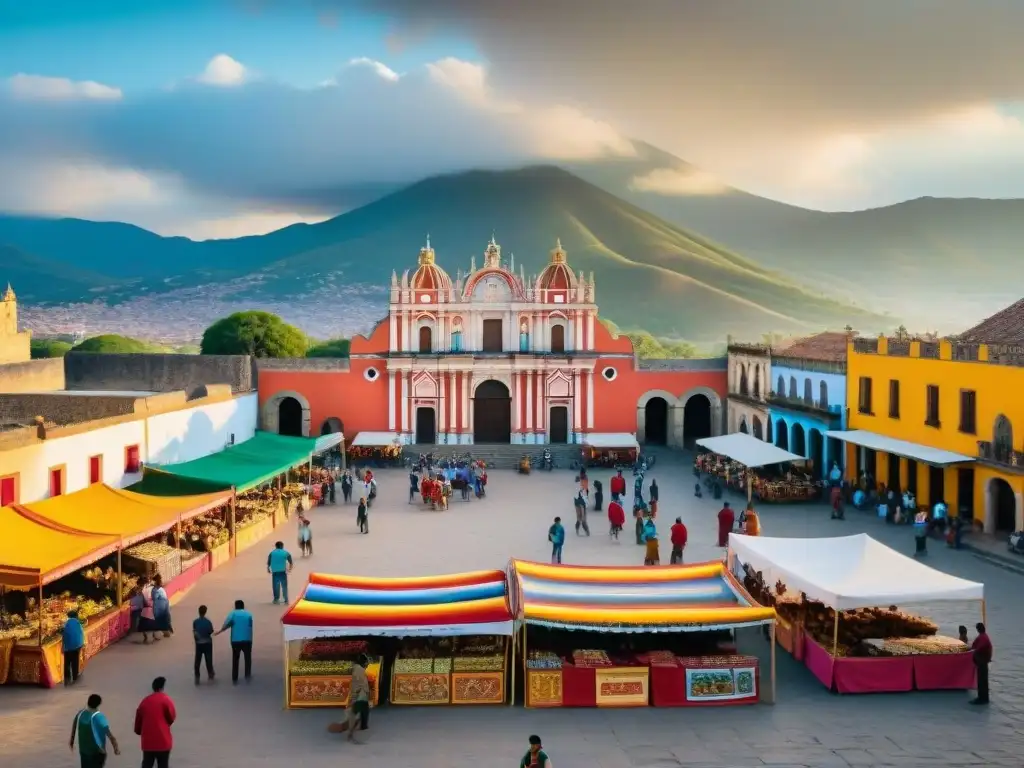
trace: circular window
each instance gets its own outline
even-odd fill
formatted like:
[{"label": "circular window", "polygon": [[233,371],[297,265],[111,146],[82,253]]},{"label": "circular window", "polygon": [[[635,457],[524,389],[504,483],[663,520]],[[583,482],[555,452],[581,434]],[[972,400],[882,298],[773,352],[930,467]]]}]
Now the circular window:
[{"label": "circular window", "polygon": [[609,367],[603,368],[602,375],[607,381],[614,381],[617,376],[617,370],[613,367]]},{"label": "circular window", "polygon": [[429,303],[431,300],[431,296],[428,294],[420,294],[419,299],[420,303]]},{"label": "circular window", "polygon": [[375,381],[379,377],[379,373],[377,369],[372,367],[368,367],[364,373],[364,377],[369,381]]}]

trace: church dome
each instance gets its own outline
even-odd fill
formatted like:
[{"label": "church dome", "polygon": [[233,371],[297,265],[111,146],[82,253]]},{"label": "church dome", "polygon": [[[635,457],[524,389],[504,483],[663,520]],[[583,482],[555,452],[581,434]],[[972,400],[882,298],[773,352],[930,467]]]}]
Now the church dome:
[{"label": "church dome", "polygon": [[420,251],[418,261],[419,266],[412,277],[410,287],[414,290],[447,290],[451,288],[451,280],[447,273],[436,264],[434,250],[430,247],[429,236],[425,245]]},{"label": "church dome", "polygon": [[551,251],[549,263],[540,274],[537,283],[537,288],[541,290],[567,290],[576,286],[577,279],[568,265],[566,253],[558,239],[555,248]]}]

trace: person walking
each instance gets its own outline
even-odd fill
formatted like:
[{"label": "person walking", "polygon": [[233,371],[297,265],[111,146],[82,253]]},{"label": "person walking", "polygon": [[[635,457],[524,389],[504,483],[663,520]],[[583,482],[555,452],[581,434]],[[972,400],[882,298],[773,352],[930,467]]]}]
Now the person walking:
[{"label": "person walking", "polygon": [[913,526],[915,541],[915,557],[922,557],[927,555],[928,515],[927,511],[920,508],[914,518]]},{"label": "person walking", "polygon": [[327,486],[329,501],[331,505],[336,505],[336,474],[335,470],[331,470]]},{"label": "person walking", "polygon": [[520,764],[520,768],[552,768],[551,760],[543,749],[541,738],[537,735],[531,735],[528,740],[529,744],[528,750],[522,759]]},{"label": "person walking", "polygon": [[587,500],[583,486],[578,483],[574,503],[576,517],[575,530],[578,536],[582,529],[588,537],[590,535],[589,526],[587,520]]},{"label": "person walking", "polygon": [[718,514],[718,537],[717,546],[725,548],[728,544],[728,538],[730,533],[733,529],[735,522],[735,513],[731,508],[729,502],[724,502],[722,508]]},{"label": "person walking", "polygon": [[173,633],[173,629],[169,597],[163,585],[162,575],[158,573],[154,576],[153,581],[152,600],[155,623],[155,627],[162,632],[164,638],[169,638]]},{"label": "person walking", "polygon": [[366,670],[369,662],[366,654],[360,654],[352,666],[350,693],[349,695],[347,740],[354,743],[357,720],[360,730],[367,730],[370,710],[369,702],[370,698],[370,686]]},{"label": "person walking", "polygon": [[413,504],[415,497],[419,492],[420,479],[414,467],[410,470],[409,477],[409,497],[408,504]]},{"label": "person walking", "polygon": [[617,500],[609,503],[608,508],[608,515],[610,526],[609,535],[617,542],[619,539],[619,533],[623,530],[625,523],[625,513],[623,508]]},{"label": "person walking", "polygon": [[221,629],[216,632],[215,636],[230,630],[230,641],[232,653],[232,683],[237,685],[238,679],[240,658],[244,658],[244,676],[246,681],[251,680],[252,670],[251,656],[253,639],[253,616],[245,607],[244,600],[236,600],[234,604],[234,610],[229,613]]},{"label": "person walking", "polygon": [[215,676],[213,665],[213,637],[215,633],[213,624],[207,616],[207,605],[200,605],[198,609],[198,616],[193,622],[193,634],[195,646],[194,663],[194,680],[196,685],[200,685],[200,662],[205,661],[208,680],[212,681]]},{"label": "person walking", "polygon": [[153,596],[155,588],[153,582],[147,578],[143,578],[140,593],[142,596],[142,608],[140,612],[139,626],[139,630],[143,638],[143,644],[149,644],[151,635],[153,643],[159,640],[159,635],[157,632],[157,622],[155,617]]},{"label": "person walking", "polygon": [[343,500],[346,504],[350,503],[352,498],[353,482],[351,474],[347,469],[341,479]]},{"label": "person walking", "polygon": [[74,609],[68,612],[66,621],[62,629],[62,648],[64,668],[64,675],[63,680],[65,687],[75,684],[79,678],[80,662],[85,640],[84,628],[78,617],[78,611]]},{"label": "person walking", "polygon": [[81,768],[104,768],[107,756],[106,743],[108,738],[115,755],[120,755],[120,750],[116,739],[110,730],[109,723],[106,717],[99,709],[103,699],[97,694],[91,694],[87,700],[87,707],[77,713],[73,722],[69,744],[70,751],[74,752],[77,737]]},{"label": "person walking", "polygon": [[311,528],[309,520],[303,516],[299,516],[298,538],[300,549],[300,554],[303,558],[313,555]]},{"label": "person walking", "polygon": [[978,622],[976,626],[977,636],[971,646],[973,658],[977,673],[977,697],[969,703],[976,705],[989,705],[989,668],[993,655],[993,645],[987,633],[984,623]]},{"label": "person walking", "polygon": [[599,512],[603,511],[604,499],[604,494],[603,485],[600,480],[594,480],[594,511]]},{"label": "person walking", "polygon": [[549,527],[548,538],[552,545],[552,551],[551,560],[552,564],[561,564],[562,560],[562,548],[564,544],[565,536],[564,528],[561,523],[561,517],[555,516],[553,524]]},{"label": "person walking", "polygon": [[267,565],[267,571],[272,577],[272,584],[273,604],[278,604],[282,598],[284,603],[288,604],[288,573],[293,569],[293,560],[291,554],[285,550],[283,541],[277,541],[274,548],[268,556]]},{"label": "person walking", "polygon": [[135,718],[134,731],[140,738],[143,756],[140,768],[169,768],[169,759],[173,744],[171,728],[176,719],[176,711],[173,701],[164,691],[166,681],[165,677],[156,677],[152,683],[152,693],[144,698],[137,709]]},{"label": "person walking", "polygon": [[610,487],[611,496],[613,501],[620,501],[625,496],[626,490],[626,482],[621,470],[618,470],[616,475],[611,478]]},{"label": "person walking", "polygon": [[360,533],[368,534],[368,509],[365,498],[361,496],[357,510],[357,523]]},{"label": "person walking", "polygon": [[683,554],[688,538],[688,532],[680,517],[677,517],[674,524],[670,527],[670,538],[672,549],[670,559],[670,564],[683,564]]}]

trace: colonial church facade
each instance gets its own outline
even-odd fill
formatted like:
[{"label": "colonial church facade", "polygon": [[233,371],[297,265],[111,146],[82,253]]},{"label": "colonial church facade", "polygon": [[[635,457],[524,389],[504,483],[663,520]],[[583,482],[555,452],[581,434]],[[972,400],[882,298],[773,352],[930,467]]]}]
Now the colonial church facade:
[{"label": "colonial church facade", "polygon": [[387,433],[404,443],[462,445],[477,443],[547,444],[584,442],[588,435],[632,433],[642,441],[677,445],[720,432],[727,379],[725,359],[639,362],[627,336],[613,335],[598,319],[595,276],[573,272],[561,243],[556,243],[542,272],[532,277],[504,256],[493,237],[484,250],[482,267],[473,262],[453,277],[440,266],[428,238],[414,270],[391,276],[389,311],[368,336],[353,338],[349,360],[260,361],[259,381],[263,428],[294,434],[313,434],[342,429],[350,441],[361,432]]}]

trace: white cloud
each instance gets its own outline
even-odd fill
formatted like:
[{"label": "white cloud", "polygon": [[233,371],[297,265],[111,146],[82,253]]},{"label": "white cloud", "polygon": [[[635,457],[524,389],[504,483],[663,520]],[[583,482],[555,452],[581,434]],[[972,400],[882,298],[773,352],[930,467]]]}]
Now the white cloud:
[{"label": "white cloud", "polygon": [[365,57],[359,57],[349,60],[348,67],[365,67],[370,69],[376,73],[379,77],[387,81],[396,82],[402,77],[396,72],[386,65],[379,61]]},{"label": "white cloud", "polygon": [[105,217],[106,212],[117,209],[153,207],[166,204],[181,186],[175,179],[132,169],[105,167],[90,159],[52,158],[37,162],[4,154],[0,159],[0,176],[19,179],[18,185],[0,185],[0,210],[24,213],[38,213],[58,216]]},{"label": "white cloud", "polygon": [[75,81],[65,78],[40,76],[20,73],[7,79],[9,92],[17,99],[28,100],[62,101],[83,99],[113,101],[120,100],[123,95],[121,89],[91,81]]},{"label": "white cloud", "polygon": [[659,168],[632,179],[629,186],[635,191],[648,192],[669,196],[712,196],[724,194],[730,191],[730,187],[713,175],[695,168]]},{"label": "white cloud", "polygon": [[294,211],[251,211],[218,218],[180,221],[163,223],[154,227],[154,231],[166,236],[183,235],[195,240],[225,239],[264,234],[298,223],[318,223],[331,217],[327,215],[312,215]]},{"label": "white cloud", "polygon": [[574,108],[562,105],[546,106],[533,106],[501,98],[489,85],[486,68],[475,63],[449,57],[427,65],[427,71],[434,82],[450,90],[466,102],[500,119],[514,120],[530,141],[532,149],[540,159],[574,161],[585,160],[608,155],[631,156],[635,154],[633,143],[624,137],[610,124],[591,118]]},{"label": "white cloud", "polygon": [[222,53],[213,57],[207,64],[204,70],[197,78],[199,82],[209,85],[221,87],[233,87],[241,85],[248,79],[249,74],[245,66],[227,54]]}]

